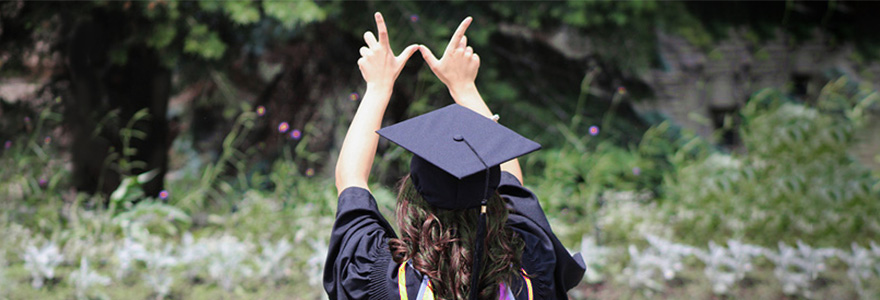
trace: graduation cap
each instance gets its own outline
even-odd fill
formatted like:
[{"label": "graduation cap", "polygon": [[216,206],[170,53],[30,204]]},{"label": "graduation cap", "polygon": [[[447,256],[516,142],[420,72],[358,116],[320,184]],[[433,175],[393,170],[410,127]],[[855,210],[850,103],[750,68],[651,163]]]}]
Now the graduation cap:
[{"label": "graduation cap", "polygon": [[486,201],[499,185],[500,179],[500,164],[539,149],[540,145],[493,121],[463,106],[453,104],[408,120],[380,129],[377,133],[413,153],[410,168],[410,176],[417,191],[432,206],[445,209],[464,209],[482,206],[478,224],[477,239],[475,245],[471,297],[475,300],[483,250],[483,241],[486,233]]},{"label": "graduation cap", "polygon": [[432,206],[445,209],[461,209],[479,207],[483,199],[492,193],[500,182],[500,164],[539,149],[540,145],[493,121],[469,109],[457,104],[453,104],[411,119],[380,129],[377,133],[413,153],[410,168],[411,177],[416,188],[425,200]]}]

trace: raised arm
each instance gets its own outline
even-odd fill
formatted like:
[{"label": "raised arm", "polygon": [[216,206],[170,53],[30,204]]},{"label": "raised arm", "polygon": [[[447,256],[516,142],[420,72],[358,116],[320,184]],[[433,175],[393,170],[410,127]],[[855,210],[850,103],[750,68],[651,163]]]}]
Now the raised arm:
[{"label": "raised arm", "polygon": [[[455,102],[487,117],[492,117],[492,113],[478,91],[475,82],[480,64],[480,58],[467,43],[465,32],[472,22],[472,17],[467,17],[461,23],[450,40],[441,58],[437,59],[428,47],[419,44],[419,49],[428,65],[438,78],[448,87],[449,91]],[[501,169],[512,174],[522,183],[522,172],[517,159],[501,164]]]},{"label": "raised arm", "polygon": [[379,36],[378,41],[373,33],[368,31],[363,35],[367,46],[360,48],[361,58],[357,61],[360,71],[367,84],[366,90],[349,128],[342,145],[336,167],[335,174],[336,186],[339,194],[348,187],[359,187],[368,189],[367,183],[375,155],[379,137],[375,132],[380,128],[382,119],[391,95],[394,83],[409,57],[418,49],[417,45],[409,45],[398,57],[394,55],[389,43],[387,29],[382,15],[377,12],[375,16]]}]

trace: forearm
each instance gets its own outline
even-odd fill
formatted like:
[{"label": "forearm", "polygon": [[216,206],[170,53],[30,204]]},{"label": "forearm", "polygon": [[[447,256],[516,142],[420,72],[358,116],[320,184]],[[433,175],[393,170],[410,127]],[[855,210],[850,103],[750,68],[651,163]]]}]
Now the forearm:
[{"label": "forearm", "polygon": [[501,170],[504,171],[508,172],[518,179],[520,183],[524,185],[522,172],[520,166],[518,162],[518,159],[514,159],[509,161],[508,161],[500,165]]},{"label": "forearm", "polygon": [[456,103],[472,110],[488,118],[492,116],[492,113],[479,93],[474,83],[470,81],[470,83],[460,85],[449,88],[450,93]]},{"label": "forearm", "polygon": [[351,123],[342,145],[336,167],[335,177],[338,194],[348,187],[359,187],[368,189],[367,183],[376,151],[379,137],[375,131],[379,129],[388,103],[391,95],[391,87],[378,87],[369,85]]},{"label": "forearm", "polygon": [[[464,106],[488,118],[493,115],[491,111],[479,93],[474,83],[463,84],[455,87],[450,87],[450,93],[457,104]],[[502,171],[507,171],[516,177],[524,185],[522,172],[517,158],[504,163],[500,166]]]}]

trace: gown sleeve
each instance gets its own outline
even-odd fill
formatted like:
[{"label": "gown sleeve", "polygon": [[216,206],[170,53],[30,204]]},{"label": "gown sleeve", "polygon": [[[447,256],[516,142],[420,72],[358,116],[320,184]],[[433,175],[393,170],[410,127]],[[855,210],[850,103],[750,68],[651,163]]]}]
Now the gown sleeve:
[{"label": "gown sleeve", "polygon": [[351,187],[344,190],[340,195],[338,201],[336,220],[332,230],[327,259],[324,266],[323,285],[330,299],[387,299],[396,298],[390,293],[396,293],[396,276],[393,271],[395,266],[386,240],[397,237],[392,228],[379,211],[375,199],[367,189]]},{"label": "gown sleeve", "polygon": [[576,286],[583,277],[585,270],[585,265],[580,253],[572,256],[554,234],[536,196],[529,190],[521,185],[517,178],[508,172],[503,172],[498,190],[499,194],[507,200],[512,211],[509,215],[507,225],[514,229],[523,239],[525,243],[525,248],[522,259],[523,267],[533,282],[536,299],[567,299],[566,292]]}]

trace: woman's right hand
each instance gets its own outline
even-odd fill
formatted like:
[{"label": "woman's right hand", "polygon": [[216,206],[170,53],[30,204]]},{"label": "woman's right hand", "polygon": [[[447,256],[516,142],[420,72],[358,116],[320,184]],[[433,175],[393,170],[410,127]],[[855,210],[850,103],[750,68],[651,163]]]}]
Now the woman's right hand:
[{"label": "woman's right hand", "polygon": [[472,21],[472,17],[467,17],[462,22],[457,29],[450,40],[441,58],[437,59],[429,48],[423,45],[419,45],[419,49],[428,65],[434,73],[449,89],[452,94],[471,88],[474,84],[480,64],[480,59],[470,46],[467,46],[467,40],[465,33]]},{"label": "woman's right hand", "polygon": [[410,45],[398,56],[394,56],[388,37],[388,32],[382,15],[378,12],[374,14],[379,36],[378,41],[373,33],[368,31],[363,35],[367,46],[360,48],[360,53],[362,57],[358,60],[358,65],[362,75],[367,83],[368,88],[374,86],[378,88],[389,89],[393,88],[393,84],[401,72],[406,62],[419,47],[416,45]]}]

